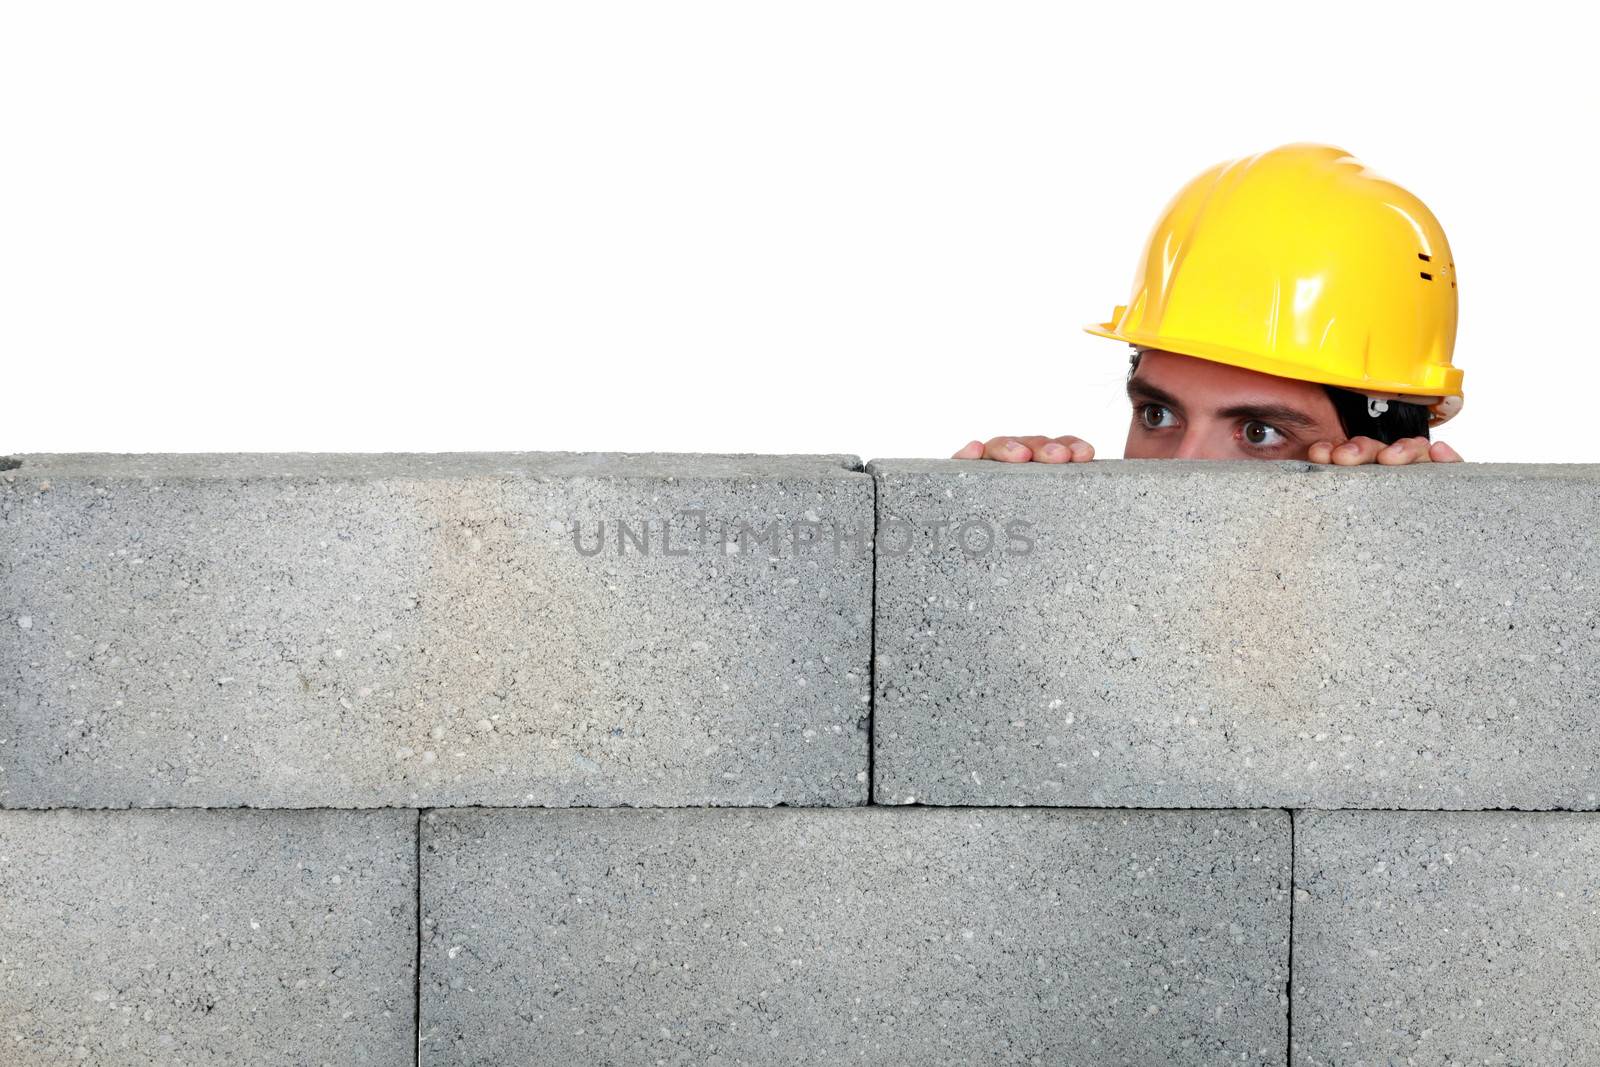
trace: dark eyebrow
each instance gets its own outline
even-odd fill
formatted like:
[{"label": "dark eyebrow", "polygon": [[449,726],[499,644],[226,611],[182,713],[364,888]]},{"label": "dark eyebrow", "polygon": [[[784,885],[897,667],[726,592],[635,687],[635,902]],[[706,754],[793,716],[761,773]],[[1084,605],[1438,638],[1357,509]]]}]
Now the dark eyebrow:
[{"label": "dark eyebrow", "polygon": [[1308,430],[1318,427],[1318,421],[1295,408],[1274,404],[1241,404],[1219,410],[1216,414],[1221,418],[1256,420],[1274,423],[1280,423]]},{"label": "dark eyebrow", "polygon": [[[1319,422],[1299,409],[1277,404],[1265,403],[1247,404],[1234,405],[1217,411],[1216,415],[1221,418],[1259,420],[1308,430],[1318,428]],[[1149,383],[1135,378],[1127,381],[1127,393],[1131,402],[1141,401],[1159,403],[1182,413],[1183,407],[1175,396]]]},{"label": "dark eyebrow", "polygon": [[1140,399],[1164,405],[1179,411],[1183,410],[1182,406],[1175,396],[1147,382],[1134,378],[1127,381],[1127,394],[1130,400],[1137,403]]}]

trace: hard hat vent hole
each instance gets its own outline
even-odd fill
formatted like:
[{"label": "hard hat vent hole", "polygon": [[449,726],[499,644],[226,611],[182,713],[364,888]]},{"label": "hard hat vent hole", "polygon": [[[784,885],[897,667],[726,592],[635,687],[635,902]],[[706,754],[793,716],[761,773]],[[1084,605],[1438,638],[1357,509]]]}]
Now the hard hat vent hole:
[{"label": "hard hat vent hole", "polygon": [[1431,281],[1433,276],[1427,272],[1419,272],[1422,279]]},{"label": "hard hat vent hole", "polygon": [[1418,255],[1419,260],[1425,261],[1431,261],[1431,258],[1428,254],[1419,252]]}]

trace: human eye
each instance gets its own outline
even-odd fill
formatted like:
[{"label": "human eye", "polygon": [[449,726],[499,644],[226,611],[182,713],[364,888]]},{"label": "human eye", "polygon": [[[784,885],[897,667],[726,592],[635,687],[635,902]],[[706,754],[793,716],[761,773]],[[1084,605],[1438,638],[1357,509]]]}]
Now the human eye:
[{"label": "human eye", "polygon": [[1172,413],[1166,406],[1154,403],[1146,403],[1137,406],[1136,415],[1143,426],[1148,429],[1156,429],[1165,428],[1175,423],[1166,421],[1161,416],[1170,417]]},{"label": "human eye", "polygon": [[1257,420],[1249,420],[1242,425],[1241,434],[1246,443],[1257,448],[1274,448],[1288,443],[1288,437],[1281,431],[1267,423]]}]

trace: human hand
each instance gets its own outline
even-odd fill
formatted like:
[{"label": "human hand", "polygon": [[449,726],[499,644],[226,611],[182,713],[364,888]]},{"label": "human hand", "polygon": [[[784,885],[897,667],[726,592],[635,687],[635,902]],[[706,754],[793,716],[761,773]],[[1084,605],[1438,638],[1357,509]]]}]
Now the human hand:
[{"label": "human hand", "polygon": [[1056,463],[1087,462],[1093,459],[1093,446],[1077,437],[1065,435],[1060,437],[1050,438],[1042,436],[1007,436],[997,437],[985,442],[974,440],[952,455],[952,459],[987,459],[996,461],[1017,463],[1026,462]]},{"label": "human hand", "polygon": [[1307,458],[1311,463],[1343,465],[1358,465],[1376,463],[1386,465],[1401,465],[1430,462],[1462,462],[1462,457],[1449,445],[1441,441],[1433,441],[1421,436],[1400,439],[1389,445],[1370,437],[1358,436],[1338,444],[1328,441],[1318,441],[1310,446]]}]

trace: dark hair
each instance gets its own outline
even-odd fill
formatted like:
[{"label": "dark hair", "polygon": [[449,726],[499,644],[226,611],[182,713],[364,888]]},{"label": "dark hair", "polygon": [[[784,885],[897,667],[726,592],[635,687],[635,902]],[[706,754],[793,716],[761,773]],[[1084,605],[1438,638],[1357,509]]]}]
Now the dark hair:
[{"label": "dark hair", "polygon": [[1425,405],[1389,400],[1387,410],[1377,416],[1368,416],[1368,398],[1357,392],[1329,385],[1324,386],[1347,436],[1364,436],[1389,444],[1403,438],[1418,437],[1430,438],[1429,423],[1430,411]]},{"label": "dark hair", "polygon": [[[1387,444],[1409,437],[1430,438],[1429,423],[1430,412],[1426,405],[1390,400],[1386,411],[1376,416],[1368,415],[1368,399],[1363,394],[1336,386],[1323,385],[1347,437],[1365,436]],[[1138,365],[1141,353],[1136,347],[1130,357],[1129,380],[1133,377]]]}]

